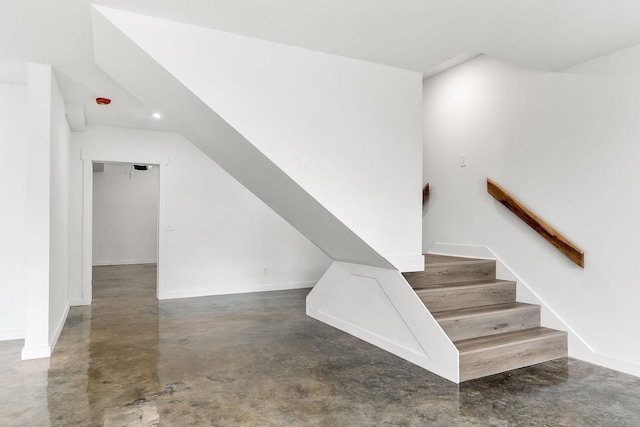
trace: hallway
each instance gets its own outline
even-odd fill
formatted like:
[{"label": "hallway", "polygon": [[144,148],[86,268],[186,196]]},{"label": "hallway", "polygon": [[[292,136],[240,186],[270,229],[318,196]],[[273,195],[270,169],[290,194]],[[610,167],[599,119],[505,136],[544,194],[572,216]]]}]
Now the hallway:
[{"label": "hallway", "polygon": [[284,291],[162,301],[155,299],[155,265],[94,267],[94,305],[72,308],[52,359],[18,362],[22,341],[0,342],[0,426],[185,426],[189,425],[216,426],[298,426],[459,425],[640,426],[640,379],[571,359],[564,359],[461,384],[453,384],[362,341],[305,316],[304,299],[309,290]]}]

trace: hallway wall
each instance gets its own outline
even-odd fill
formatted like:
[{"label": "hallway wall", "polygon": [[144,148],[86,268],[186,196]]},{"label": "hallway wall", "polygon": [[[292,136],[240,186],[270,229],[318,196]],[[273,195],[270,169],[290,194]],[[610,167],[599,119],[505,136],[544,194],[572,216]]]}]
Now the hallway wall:
[{"label": "hallway wall", "polygon": [[15,84],[0,84],[0,192],[2,199],[0,206],[0,219],[5,226],[0,241],[0,340],[24,338],[24,262],[26,219],[27,177],[28,149],[26,130],[27,100],[26,86]]},{"label": "hallway wall", "polygon": [[93,265],[104,265],[154,263],[157,261],[158,203],[158,168],[154,167],[146,171],[133,170],[132,165],[118,164],[104,164],[104,170],[93,174]]}]

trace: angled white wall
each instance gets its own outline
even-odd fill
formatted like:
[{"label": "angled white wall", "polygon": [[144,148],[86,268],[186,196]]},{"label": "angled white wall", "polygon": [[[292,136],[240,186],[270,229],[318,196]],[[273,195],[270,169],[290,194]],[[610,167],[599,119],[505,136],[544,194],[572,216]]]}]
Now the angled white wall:
[{"label": "angled white wall", "polygon": [[157,166],[145,171],[135,170],[132,165],[116,164],[104,164],[104,170],[93,173],[93,265],[106,265],[152,263],[157,262],[158,206],[159,178]]},{"label": "angled white wall", "polygon": [[195,144],[334,259],[384,267],[422,268],[420,227],[421,75],[416,73],[164,20],[100,7],[93,11],[94,46],[97,64],[148,105],[158,109]]},{"label": "angled white wall", "polygon": [[[583,342],[570,342],[569,355],[640,375],[640,341],[633,339],[640,325],[636,304],[640,297],[635,266],[636,243],[640,237],[636,216],[640,208],[640,175],[634,161],[640,154],[638,119],[640,108],[640,80],[569,73],[545,73],[516,67],[486,56],[477,58],[424,81],[425,134],[424,157],[424,177],[433,189],[424,213],[424,250],[436,243],[481,245],[489,247]],[[486,177],[497,182],[572,240],[585,251],[585,269],[580,269],[486,193]],[[466,156],[466,167],[459,167],[460,155]]]},{"label": "angled white wall", "polygon": [[25,85],[0,84],[0,192],[2,199],[0,206],[0,217],[7,226],[0,241],[0,340],[6,340],[24,338],[24,330],[25,246],[27,195],[28,141],[27,136],[27,89]]}]

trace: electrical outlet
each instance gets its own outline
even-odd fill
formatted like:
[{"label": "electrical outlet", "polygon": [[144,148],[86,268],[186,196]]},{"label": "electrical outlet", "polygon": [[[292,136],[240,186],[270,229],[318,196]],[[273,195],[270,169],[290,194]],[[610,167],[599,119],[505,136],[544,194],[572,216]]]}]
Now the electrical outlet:
[{"label": "electrical outlet", "polygon": [[263,270],[263,275],[267,275],[269,274],[268,267],[264,267]]},{"label": "electrical outlet", "polygon": [[167,223],[166,226],[166,231],[175,231],[175,223]]}]

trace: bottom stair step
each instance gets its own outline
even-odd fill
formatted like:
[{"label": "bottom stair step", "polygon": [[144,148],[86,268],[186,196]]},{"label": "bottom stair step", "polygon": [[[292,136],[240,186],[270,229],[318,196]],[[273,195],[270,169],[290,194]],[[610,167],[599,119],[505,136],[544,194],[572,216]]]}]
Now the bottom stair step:
[{"label": "bottom stair step", "polygon": [[469,339],[453,342],[459,351],[460,382],[523,367],[567,356],[567,333],[542,327],[532,328],[483,337]]}]

